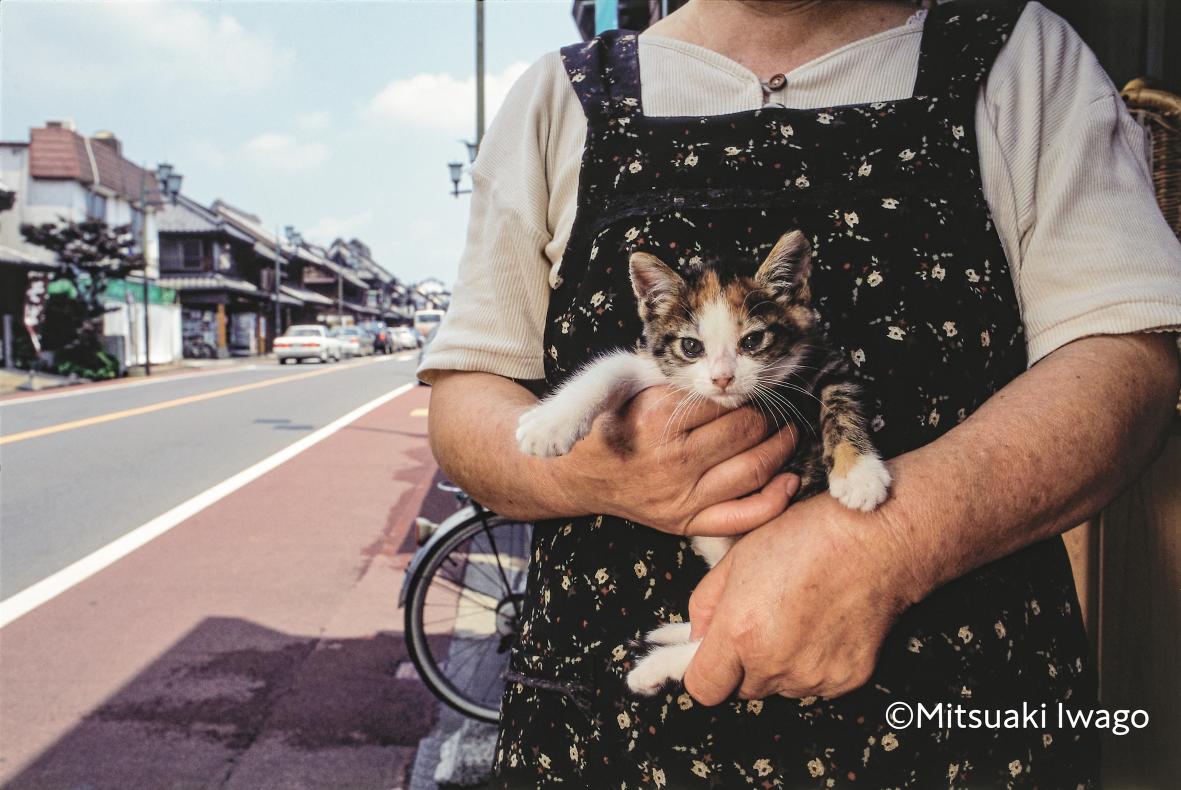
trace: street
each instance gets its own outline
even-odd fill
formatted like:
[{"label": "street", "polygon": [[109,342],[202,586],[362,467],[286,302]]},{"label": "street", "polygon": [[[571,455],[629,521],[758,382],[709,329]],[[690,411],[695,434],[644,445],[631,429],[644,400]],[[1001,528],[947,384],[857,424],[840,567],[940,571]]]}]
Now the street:
[{"label": "street", "polygon": [[416,748],[438,719],[438,707],[406,659],[396,601],[403,570],[415,547],[409,526],[428,498],[427,515],[442,516],[451,503],[431,490],[437,471],[426,442],[427,389],[411,384],[416,355],[406,354],[325,365],[278,366],[271,360],[214,372],[187,373],[0,400],[0,460],[3,464],[0,559],[0,785],[9,788],[400,788],[408,785]]}]

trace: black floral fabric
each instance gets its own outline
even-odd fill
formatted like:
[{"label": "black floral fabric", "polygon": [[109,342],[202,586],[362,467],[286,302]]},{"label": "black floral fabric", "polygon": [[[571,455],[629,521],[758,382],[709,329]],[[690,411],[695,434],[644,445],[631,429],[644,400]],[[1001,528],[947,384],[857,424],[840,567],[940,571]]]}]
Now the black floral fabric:
[{"label": "black floral fabric", "polygon": [[[840,345],[871,395],[874,439],[887,458],[936,440],[1026,368],[1022,322],[1006,258],[982,193],[973,119],[978,88],[1024,4],[959,2],[933,10],[926,20],[915,93],[908,99],[811,110],[774,107],[709,117],[648,117],[642,110],[636,33],[615,31],[561,51],[565,67],[587,117],[588,131],[580,178],[577,214],[550,303],[545,341],[547,383],[554,388],[597,353],[634,344],[641,331],[626,265],[634,250],[650,251],[684,271],[709,263],[753,271],[782,233],[800,227],[813,241],[813,297],[831,339]],[[686,620],[689,595],[707,568],[684,540],[615,517],[598,515],[537,525],[523,626],[511,660],[496,756],[496,771],[504,787],[680,788],[985,787],[1089,787],[1094,779],[1094,744],[1083,732],[1025,729],[891,728],[885,710],[893,700],[1000,708],[1013,704],[1085,705],[1093,690],[1069,562],[1060,538],[1033,546],[949,584],[906,613],[886,640],[873,680],[862,689],[835,700],[772,698],[701,707],[677,686],[650,698],[630,695],[623,680],[635,657],[628,644],[656,624]]]}]

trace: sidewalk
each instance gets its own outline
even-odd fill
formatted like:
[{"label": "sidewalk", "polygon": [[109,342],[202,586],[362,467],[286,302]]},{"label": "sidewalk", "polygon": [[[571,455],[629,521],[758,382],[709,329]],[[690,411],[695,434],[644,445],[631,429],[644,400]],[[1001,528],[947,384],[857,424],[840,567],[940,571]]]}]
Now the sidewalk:
[{"label": "sidewalk", "polygon": [[[36,372],[32,375],[31,384],[29,371],[12,368],[0,368],[0,396],[25,392],[36,392],[64,387],[91,386],[102,386],[115,382],[144,377],[142,366],[130,369],[128,376],[120,378],[99,381],[61,376],[43,372]],[[153,365],[152,376],[167,376],[196,371],[237,367],[255,364],[274,363],[274,357],[270,355],[249,356],[213,360],[195,359],[184,359],[164,365]]]},{"label": "sidewalk", "polygon": [[438,704],[419,681],[405,653],[397,594],[415,542],[409,528],[437,471],[426,443],[426,388],[415,387],[0,631],[4,658],[0,665],[0,784],[12,789],[81,787],[126,790],[176,788],[387,790],[406,787],[418,742],[431,731],[439,715]]}]

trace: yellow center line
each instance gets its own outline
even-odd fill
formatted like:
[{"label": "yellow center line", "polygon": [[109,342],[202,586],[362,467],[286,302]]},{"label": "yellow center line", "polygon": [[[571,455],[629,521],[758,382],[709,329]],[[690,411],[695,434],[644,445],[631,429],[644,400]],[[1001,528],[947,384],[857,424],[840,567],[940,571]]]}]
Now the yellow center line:
[{"label": "yellow center line", "polygon": [[[236,386],[147,405],[58,424],[0,437],[0,446],[61,432],[154,412],[283,383],[291,382],[323,375],[340,370],[346,370],[360,365],[350,365],[346,367],[333,367],[287,376],[282,376],[258,382]],[[361,365],[372,364],[364,361]]]}]

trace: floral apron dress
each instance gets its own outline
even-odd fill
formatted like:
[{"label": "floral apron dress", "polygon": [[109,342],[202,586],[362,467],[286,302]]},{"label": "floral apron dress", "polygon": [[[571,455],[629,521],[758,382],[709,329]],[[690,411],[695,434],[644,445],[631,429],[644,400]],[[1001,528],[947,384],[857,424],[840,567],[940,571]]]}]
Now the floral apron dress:
[{"label": "floral apron dress", "polygon": [[[848,355],[873,398],[871,429],[886,458],[936,440],[1027,367],[1023,329],[1007,261],[982,193],[973,120],[978,88],[1021,11],[1022,3],[968,3],[960,0],[929,13],[913,98],[808,111],[769,106],[757,110],[710,117],[647,117],[642,111],[636,33],[615,31],[561,52],[588,124],[575,221],[549,307],[545,340],[547,382],[551,389],[603,350],[634,346],[641,327],[627,273],[630,252],[648,250],[683,270],[718,259],[753,272],[782,232],[801,227],[815,246],[812,294],[831,337]],[[887,724],[886,708],[894,700],[991,708],[1087,703],[1092,692],[1086,645],[1068,559],[1060,538],[1035,545],[947,585],[904,614],[884,644],[874,677],[864,688],[835,700],[770,698],[703,707],[676,685],[650,699],[629,694],[623,680],[635,657],[628,643],[657,624],[686,619],[689,596],[707,568],[684,540],[619,518],[600,515],[537,524],[523,625],[509,665],[495,764],[501,786],[610,788],[1091,787],[1096,746],[1084,732],[1037,727],[971,730],[933,724],[900,728]]]}]

